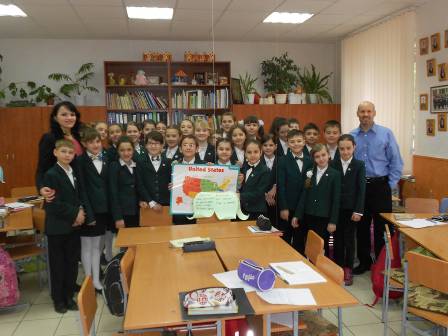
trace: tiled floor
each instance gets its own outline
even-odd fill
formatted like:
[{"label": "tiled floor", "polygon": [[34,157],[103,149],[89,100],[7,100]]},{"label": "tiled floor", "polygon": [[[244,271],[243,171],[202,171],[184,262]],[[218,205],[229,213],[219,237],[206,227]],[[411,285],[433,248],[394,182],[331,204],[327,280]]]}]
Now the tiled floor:
[{"label": "tiled floor", "polygon": [[[76,313],[70,312],[63,315],[54,312],[47,289],[39,290],[37,278],[34,274],[21,275],[22,301],[31,304],[28,308],[18,311],[0,313],[0,336],[29,336],[33,335],[44,336],[50,336],[79,335],[78,317]],[[343,309],[344,336],[374,336],[383,335],[384,326],[381,322],[381,302],[373,308],[362,305],[356,307]],[[96,322],[98,335],[102,336],[111,335],[114,331],[118,331],[123,319],[112,316],[104,305],[102,297],[98,296],[98,308]],[[372,303],[374,298],[371,288],[369,274],[359,277],[355,277],[354,285],[346,288],[363,303]],[[401,325],[400,326],[401,314],[399,303],[392,302],[389,314],[390,324],[389,335],[400,335]],[[324,317],[337,324],[337,310],[324,310]],[[414,335],[410,331],[407,335]]]}]

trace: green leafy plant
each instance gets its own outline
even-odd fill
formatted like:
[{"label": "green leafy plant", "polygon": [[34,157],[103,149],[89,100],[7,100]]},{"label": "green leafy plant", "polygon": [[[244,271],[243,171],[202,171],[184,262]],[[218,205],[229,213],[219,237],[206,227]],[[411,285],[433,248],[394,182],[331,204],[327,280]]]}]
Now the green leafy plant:
[{"label": "green leafy plant", "polygon": [[332,99],[331,95],[328,90],[328,83],[330,76],[331,78],[332,73],[329,74],[322,77],[321,76],[320,72],[317,72],[315,67],[312,63],[311,67],[311,71],[306,68],[305,67],[302,73],[298,72],[299,83],[307,94],[317,94],[319,103],[325,100],[331,103]]},{"label": "green leafy plant", "polygon": [[254,85],[258,78],[252,78],[252,76],[246,72],[243,78],[240,74],[239,77],[241,84],[244,97],[245,96],[248,96],[247,95],[255,92],[255,89]]},{"label": "green leafy plant", "polygon": [[51,88],[45,85],[41,85],[33,90],[34,91],[30,91],[29,95],[36,95],[36,102],[41,103],[39,102],[44,102],[48,103],[56,97],[56,95],[52,90]]},{"label": "green leafy plant", "polygon": [[262,70],[262,74],[264,77],[264,86],[267,92],[272,93],[288,93],[297,83],[298,78],[297,75],[299,68],[289,56],[286,51],[282,56],[278,57],[274,57],[261,63]]},{"label": "green leafy plant", "polygon": [[67,74],[61,73],[53,73],[48,76],[49,79],[54,80],[58,82],[64,81],[69,82],[62,85],[60,89],[61,93],[70,98],[72,94],[81,95],[85,91],[96,92],[100,92],[94,87],[89,85],[89,80],[93,79],[94,73],[94,63],[84,63],[79,69],[76,73],[71,76]]},{"label": "green leafy plant", "polygon": [[10,93],[13,97],[20,97],[21,99],[25,99],[32,95],[31,94],[32,90],[36,88],[36,83],[32,81],[28,81],[26,82],[12,82],[8,85],[8,89]]}]

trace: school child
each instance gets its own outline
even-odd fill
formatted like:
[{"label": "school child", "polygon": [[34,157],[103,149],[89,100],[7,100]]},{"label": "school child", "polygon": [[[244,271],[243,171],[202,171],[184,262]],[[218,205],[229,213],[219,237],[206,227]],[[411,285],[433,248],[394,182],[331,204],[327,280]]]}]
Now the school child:
[{"label": "school child", "polygon": [[74,145],[70,140],[63,139],[56,141],[53,153],[57,160],[56,164],[44,174],[44,185],[55,191],[55,198],[50,202],[45,202],[44,207],[46,213],[45,226],[45,232],[48,242],[51,285],[51,295],[55,311],[62,314],[70,310],[78,310],[77,305],[73,299],[76,282],[79,253],[79,228],[87,219],[86,214],[83,208],[83,191],[75,172],[70,165],[75,156]]},{"label": "school child", "polygon": [[236,119],[232,112],[224,112],[222,115],[220,130],[219,131],[220,137],[225,138],[229,137],[230,130],[231,130],[233,126],[237,123]]},{"label": "school child", "polygon": [[[180,163],[185,164],[203,164],[204,162],[197,157],[198,146],[198,142],[196,138],[192,135],[183,136],[180,142],[180,145],[182,157]],[[173,215],[173,223],[177,225],[188,224],[196,224],[196,219],[191,220],[186,217],[190,216],[180,215]]]},{"label": "school child", "polygon": [[149,203],[150,208],[155,211],[162,211],[162,206],[166,206],[170,204],[170,196],[169,185],[171,181],[171,161],[162,155],[163,144],[164,142],[163,135],[157,131],[153,131],[146,135],[145,144],[147,155],[142,159],[137,167],[141,181],[150,198]]},{"label": "school child", "polygon": [[116,149],[116,146],[119,138],[124,134],[121,133],[123,133],[122,129],[120,125],[116,123],[112,123],[114,124],[109,125],[108,132],[109,147],[107,150],[107,154],[106,154],[110,162],[111,161],[117,161],[118,159],[118,153]]},{"label": "school child", "polygon": [[260,126],[258,118],[255,116],[249,116],[244,119],[244,127],[246,131],[247,135],[247,139],[249,139],[260,140],[264,132]]},{"label": "school child", "polygon": [[295,237],[299,232],[291,227],[291,221],[293,217],[301,196],[304,190],[305,172],[313,166],[312,162],[308,157],[303,154],[303,149],[305,145],[303,132],[293,129],[288,132],[287,138],[289,150],[287,155],[283,156],[278,159],[277,178],[278,207],[280,212],[279,229],[284,232],[282,237],[287,243],[292,244],[298,250],[303,247],[299,244],[301,237]]},{"label": "school child", "polygon": [[342,180],[341,187],[341,198],[339,218],[335,235],[335,251],[336,261],[344,270],[344,277],[345,285],[350,286],[353,282],[353,277],[352,272],[354,260],[355,248],[355,236],[356,224],[361,220],[364,210],[365,188],[366,190],[365,167],[364,162],[354,158],[353,155],[356,145],[353,136],[348,134],[344,134],[339,138],[338,143],[340,158],[331,162],[331,166],[340,172]]},{"label": "school child", "polygon": [[310,156],[310,153],[315,144],[317,144],[317,143],[319,139],[319,133],[320,131],[317,125],[313,123],[308,123],[304,128],[303,133],[304,131],[305,142],[305,146],[303,150],[303,151],[306,156]]},{"label": "school child", "polygon": [[108,127],[107,123],[103,122],[104,121],[100,121],[95,123],[94,127],[98,132],[100,135],[101,140],[103,149],[107,149],[109,147],[108,138]]},{"label": "school child", "polygon": [[275,134],[276,142],[277,144],[277,148],[276,153],[278,157],[286,155],[288,153],[288,149],[287,136],[289,131],[289,127],[288,123],[286,119],[282,119],[278,122]]},{"label": "school child", "polygon": [[313,230],[324,239],[326,253],[328,256],[328,243],[329,235],[335,232],[339,214],[341,180],[340,173],[329,165],[329,155],[327,147],[322,144],[316,144],[310,153],[315,165],[313,169],[309,169],[306,173],[305,190],[302,194],[293,219],[291,223],[293,227],[299,229],[297,237],[300,240],[297,245],[299,247],[298,251],[303,254],[308,230]]},{"label": "school child", "polygon": [[262,138],[261,145],[262,143],[262,150],[263,154],[261,158],[261,162],[266,165],[270,173],[270,183],[267,191],[265,195],[265,199],[267,203],[267,216],[271,221],[272,225],[277,226],[277,214],[276,197],[277,189],[276,185],[277,181],[277,155],[276,157],[277,144],[276,146],[274,135],[270,134],[265,134]]},{"label": "school child", "polygon": [[267,209],[266,202],[261,201],[264,197],[270,186],[270,173],[267,167],[261,162],[262,152],[262,148],[261,143],[257,140],[250,139],[246,141],[245,154],[247,164],[242,167],[242,180],[239,181],[241,185],[239,193],[242,211],[249,215],[249,220],[256,220],[261,215],[267,215]]},{"label": "school child", "polygon": [[340,158],[340,156],[338,148],[338,140],[341,135],[341,126],[339,122],[335,120],[328,120],[324,125],[324,138],[326,142],[326,144],[330,154],[330,158],[333,162],[333,160],[338,161]]},{"label": "school child", "polygon": [[216,154],[217,152],[216,164],[225,165],[235,165],[236,163],[232,158],[233,151],[232,146],[230,139],[226,138],[220,138],[217,140],[216,147]]},{"label": "school child", "polygon": [[106,246],[108,260],[112,259],[112,240],[113,236],[111,230],[114,231],[111,218],[109,214],[108,190],[107,185],[109,161],[103,150],[100,135],[95,129],[89,128],[84,130],[81,138],[85,151],[82,155],[77,158],[77,166],[79,170],[80,180],[84,191],[87,198],[85,204],[88,213],[92,213],[95,220],[95,225],[82,225],[80,230],[81,240],[81,260],[84,270],[85,276],[92,276],[94,288],[99,292],[102,288],[100,280],[100,257],[103,247],[102,242],[105,243],[103,238],[107,228],[109,230],[108,239]]},{"label": "school child", "polygon": [[188,119],[184,119],[180,124],[179,128],[181,133],[181,136],[192,135],[194,135],[194,125],[192,121]]},{"label": "school child", "polygon": [[299,121],[295,118],[289,118],[288,121],[289,130],[296,129],[296,130],[300,130],[300,125]]},{"label": "school child", "polygon": [[232,142],[233,148],[232,160],[241,167],[244,165],[245,159],[245,144],[247,137],[246,131],[244,127],[240,125],[235,125],[231,130],[229,134]]},{"label": "school child", "polygon": [[176,126],[167,126],[165,137],[166,147],[162,154],[164,157],[173,161],[177,161],[180,159],[181,155],[179,147],[180,133],[179,128]]},{"label": "school child", "polygon": [[159,121],[158,123],[157,121],[156,127],[156,131],[157,131],[163,135],[163,137],[165,137],[167,126],[164,121]]},{"label": "school child", "polygon": [[151,119],[147,119],[149,120],[144,120],[142,124],[142,131],[143,141],[147,134],[148,134],[156,129],[156,123]]},{"label": "school child", "polygon": [[211,145],[209,141],[210,141],[210,129],[209,125],[207,121],[201,119],[195,122],[194,127],[194,134],[198,142],[198,151],[197,155],[201,161],[203,161],[207,163],[211,162],[211,163],[215,162],[216,157],[215,156],[215,146]]},{"label": "school child", "polygon": [[119,156],[119,160],[111,163],[109,169],[109,192],[110,196],[111,212],[113,220],[117,229],[125,227],[135,227],[139,226],[139,207],[145,208],[148,206],[149,198],[148,194],[141,182],[138,169],[136,169],[138,163],[133,160],[134,152],[134,142],[127,136],[123,136],[118,140],[117,149]]},{"label": "school child", "polygon": [[145,148],[141,145],[140,140],[141,134],[140,129],[137,123],[130,121],[132,122],[127,123],[125,130],[126,132],[126,136],[132,141],[134,148],[134,152],[133,161],[137,161],[141,158],[143,158],[146,154]]}]

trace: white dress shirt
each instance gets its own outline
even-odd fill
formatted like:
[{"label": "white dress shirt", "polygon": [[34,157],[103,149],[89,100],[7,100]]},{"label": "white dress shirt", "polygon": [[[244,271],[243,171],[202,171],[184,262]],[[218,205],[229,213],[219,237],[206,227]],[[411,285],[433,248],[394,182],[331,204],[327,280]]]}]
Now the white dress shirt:
[{"label": "white dress shirt", "polygon": [[136,164],[132,159],[129,164],[128,164],[120,158],[119,161],[120,165],[123,166],[127,166],[128,169],[131,174],[133,174],[133,168],[137,167],[136,166]]},{"label": "white dress shirt", "polygon": [[172,159],[176,152],[177,152],[178,148],[178,146],[176,146],[172,148],[167,148],[166,151],[166,156],[167,158]]},{"label": "white dress shirt", "polygon": [[352,156],[349,160],[345,161],[341,158],[341,160],[343,171],[344,177],[349,166],[351,162],[353,157]]},{"label": "white dress shirt", "polygon": [[68,166],[68,170],[62,166],[58,161],[57,163],[64,171],[67,175],[73,187],[75,187],[75,178],[73,174],[73,170],[71,166]]},{"label": "white dress shirt", "polygon": [[321,169],[322,168],[317,167],[316,180],[316,185],[320,183],[319,182],[321,179],[323,175],[326,171],[328,167],[328,164],[327,166]]},{"label": "white dress shirt", "polygon": [[246,171],[245,180],[246,181],[247,181],[250,175],[253,171],[258,165],[261,162],[259,161],[258,161],[254,164],[249,166],[253,166],[252,167],[248,167],[250,168]]},{"label": "white dress shirt", "polygon": [[230,160],[225,163],[224,163],[219,160],[218,160],[217,164],[224,165],[231,165],[231,161]]},{"label": "white dress shirt", "polygon": [[99,175],[100,173],[101,175],[103,164],[103,162],[101,158],[101,153],[100,153],[97,155],[92,154],[89,152],[87,152],[88,155],[91,160],[92,158],[92,161]]},{"label": "white dress shirt", "polygon": [[275,154],[272,158],[269,158],[265,155],[264,154],[264,159],[269,170],[273,170],[272,169],[275,158]]},{"label": "white dress shirt", "polygon": [[335,156],[335,154],[337,150],[337,146],[336,146],[333,148],[331,148],[331,147],[327,145],[328,150],[331,158],[333,160]]},{"label": "white dress shirt", "polygon": [[134,147],[135,151],[139,154],[142,152],[142,148],[139,143],[136,143]]},{"label": "white dress shirt", "polygon": [[206,143],[205,147],[203,146],[199,146],[198,153],[201,160],[204,160],[208,145]]},{"label": "white dress shirt", "polygon": [[[304,171],[303,170],[303,151],[300,155],[296,155],[291,153],[296,160],[296,163],[299,168],[300,172]],[[296,159],[296,157],[300,158],[302,159]]]},{"label": "white dress shirt", "polygon": [[190,161],[185,161],[185,159],[183,159],[182,163],[185,164],[194,164],[195,162],[195,158],[194,158]]},{"label": "white dress shirt", "polygon": [[158,172],[159,169],[161,164],[161,157],[160,155],[154,156],[150,156],[152,155],[148,154],[150,160],[156,172]]},{"label": "white dress shirt", "polygon": [[312,149],[312,147],[308,145],[306,145],[307,148],[309,153],[311,153]]},{"label": "white dress shirt", "polygon": [[283,150],[284,155],[286,155],[288,150],[288,144],[284,141],[281,139],[279,139],[280,141],[281,146]]},{"label": "white dress shirt", "polygon": [[238,149],[240,148],[235,147],[234,149],[237,156],[239,162],[243,163],[245,158],[244,155],[244,150]]}]

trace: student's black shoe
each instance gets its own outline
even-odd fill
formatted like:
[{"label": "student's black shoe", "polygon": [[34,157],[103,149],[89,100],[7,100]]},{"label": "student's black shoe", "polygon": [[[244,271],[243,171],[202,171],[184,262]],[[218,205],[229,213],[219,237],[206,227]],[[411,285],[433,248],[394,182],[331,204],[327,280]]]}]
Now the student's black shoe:
[{"label": "student's black shoe", "polygon": [[60,314],[65,314],[67,311],[66,305],[63,303],[55,303],[54,306],[55,311]]},{"label": "student's black shoe", "polygon": [[67,302],[66,306],[67,310],[74,311],[78,311],[78,307],[76,303],[73,299],[69,299]]},{"label": "student's black shoe", "polygon": [[369,267],[365,266],[361,264],[360,265],[353,269],[353,274],[356,275],[360,275],[364,273],[369,270]]},{"label": "student's black shoe", "polygon": [[79,292],[81,288],[81,286],[77,284],[75,284],[74,288],[74,292]]},{"label": "student's black shoe", "polygon": [[95,288],[96,295],[97,294],[102,295],[102,290],[100,289]]},{"label": "student's black shoe", "polygon": [[107,261],[104,253],[102,253],[100,259],[100,263],[102,266],[106,266],[108,263]]}]

